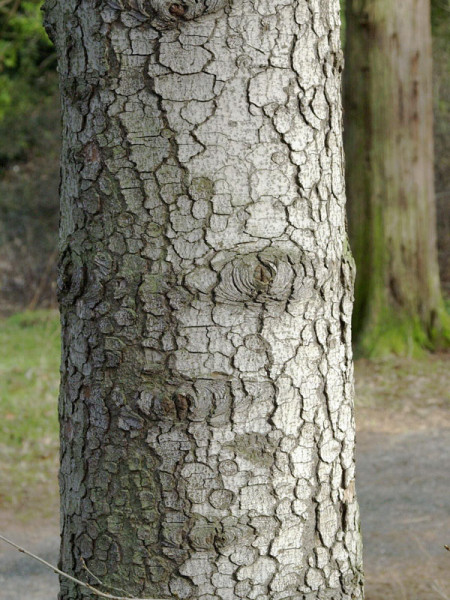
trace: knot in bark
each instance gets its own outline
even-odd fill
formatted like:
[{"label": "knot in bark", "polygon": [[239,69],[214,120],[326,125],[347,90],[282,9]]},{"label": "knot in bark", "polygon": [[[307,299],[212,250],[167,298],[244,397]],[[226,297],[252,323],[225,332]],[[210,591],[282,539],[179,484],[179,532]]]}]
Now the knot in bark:
[{"label": "knot in bark", "polygon": [[170,5],[169,10],[170,14],[176,17],[183,17],[186,13],[186,7],[181,4],[174,4]]},{"label": "knot in bark", "polygon": [[275,274],[271,265],[270,264],[266,264],[259,259],[259,262],[256,267],[254,272],[254,276],[255,286],[263,290],[267,289],[270,284],[273,280]]},{"label": "knot in bark", "polygon": [[164,29],[174,27],[181,21],[188,21],[196,19],[202,16],[217,11],[229,4],[229,0],[129,0],[130,7],[134,10],[151,19],[153,19],[152,24],[155,28]]},{"label": "knot in bark", "polygon": [[85,286],[86,278],[86,268],[81,258],[77,253],[73,252],[68,249],[63,253],[59,262],[57,282],[57,296],[59,301],[62,306],[67,306],[72,304],[82,293]]},{"label": "knot in bark", "polygon": [[296,274],[286,255],[271,249],[267,249],[259,253],[254,253],[238,257],[225,265],[220,273],[220,282],[215,291],[217,300],[224,302],[246,302],[251,301],[262,302],[287,300],[290,296]]}]

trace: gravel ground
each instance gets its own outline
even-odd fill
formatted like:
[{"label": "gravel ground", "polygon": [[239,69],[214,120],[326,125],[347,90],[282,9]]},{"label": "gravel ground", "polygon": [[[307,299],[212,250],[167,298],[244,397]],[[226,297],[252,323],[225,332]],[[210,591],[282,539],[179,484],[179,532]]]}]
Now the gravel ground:
[{"label": "gravel ground", "polygon": [[[56,575],[35,561],[21,554],[3,543],[0,548],[0,600],[56,600],[58,588],[58,579]],[[59,520],[57,516],[56,519],[50,520],[38,527],[32,526],[19,526],[15,524],[2,523],[2,529],[5,535],[52,564],[57,564],[59,537],[58,526]]]},{"label": "gravel ground", "polygon": [[450,545],[450,429],[434,429],[396,434],[365,432],[358,437],[357,480],[363,536],[366,579],[366,600],[450,600],[450,553],[445,550],[444,545]]}]

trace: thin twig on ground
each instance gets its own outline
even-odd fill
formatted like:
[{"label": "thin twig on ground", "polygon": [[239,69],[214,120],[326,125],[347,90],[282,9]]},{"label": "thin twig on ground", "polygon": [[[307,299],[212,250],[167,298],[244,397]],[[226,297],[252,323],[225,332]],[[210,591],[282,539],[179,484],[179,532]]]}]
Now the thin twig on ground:
[{"label": "thin twig on ground", "polygon": [[[111,600],[158,600],[151,598],[137,598],[130,596],[117,596],[104,593],[89,584],[78,579],[62,571],[55,566],[49,563],[40,557],[35,555],[4,536],[0,534],[0,540],[1,540],[10,545],[19,551],[42,564],[54,572],[54,573],[74,582],[79,585],[88,589],[98,596],[104,598]],[[105,584],[100,582],[102,586]]]}]

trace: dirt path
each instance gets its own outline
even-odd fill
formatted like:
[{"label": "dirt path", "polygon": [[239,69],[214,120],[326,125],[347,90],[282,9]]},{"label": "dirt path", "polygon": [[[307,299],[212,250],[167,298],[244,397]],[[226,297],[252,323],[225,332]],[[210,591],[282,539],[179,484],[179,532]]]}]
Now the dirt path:
[{"label": "dirt path", "polygon": [[367,581],[366,600],[444,600],[450,598],[450,554],[443,546],[450,543],[450,429],[434,429],[430,430],[393,434],[365,432],[359,436],[358,445],[357,479],[364,544],[365,569]]},{"label": "dirt path", "polygon": [[[367,584],[366,600],[443,600],[450,598],[450,554],[442,547],[450,542],[450,492],[449,488],[450,456],[450,428],[427,428],[407,432],[385,433],[363,430],[358,434],[358,489],[363,527]],[[55,600],[57,592],[57,578],[39,565],[6,547],[0,546],[0,599],[5,600]],[[57,515],[39,526],[23,526],[4,519],[0,523],[2,530],[50,562],[56,563],[58,540]]]},{"label": "dirt path", "polygon": [[[58,589],[58,578],[49,570],[2,543],[0,547],[0,600],[56,600]],[[9,521],[4,517],[0,520],[1,531],[7,536],[49,562],[56,565],[57,561],[59,538],[59,520],[56,514],[54,519],[50,519],[38,526],[17,524]]]}]

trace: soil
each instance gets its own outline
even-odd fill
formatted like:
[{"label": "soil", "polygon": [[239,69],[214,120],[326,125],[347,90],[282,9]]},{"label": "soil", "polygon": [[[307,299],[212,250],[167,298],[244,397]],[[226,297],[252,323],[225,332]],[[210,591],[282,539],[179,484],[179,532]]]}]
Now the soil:
[{"label": "soil", "polygon": [[[357,365],[357,391],[362,402],[357,411],[357,481],[363,533],[366,582],[366,600],[450,600],[450,553],[443,547],[450,544],[450,413],[448,399],[448,362],[441,356],[437,365],[433,362],[419,372],[406,363],[397,364],[394,377],[385,373],[383,364],[378,369],[363,363]],[[7,546],[0,544],[0,599],[5,600],[56,600],[58,584],[57,578],[52,572]],[[6,510],[0,516],[0,531],[53,564],[57,564],[58,542],[58,517],[56,507],[53,516],[45,519],[36,516],[22,521]],[[49,482],[49,502],[55,501],[55,482]],[[371,402],[367,398],[371,387],[384,393],[371,394]],[[422,388],[428,393],[422,395],[417,392]],[[377,378],[383,381],[385,388],[377,383]],[[392,363],[388,369],[392,376]]]}]

